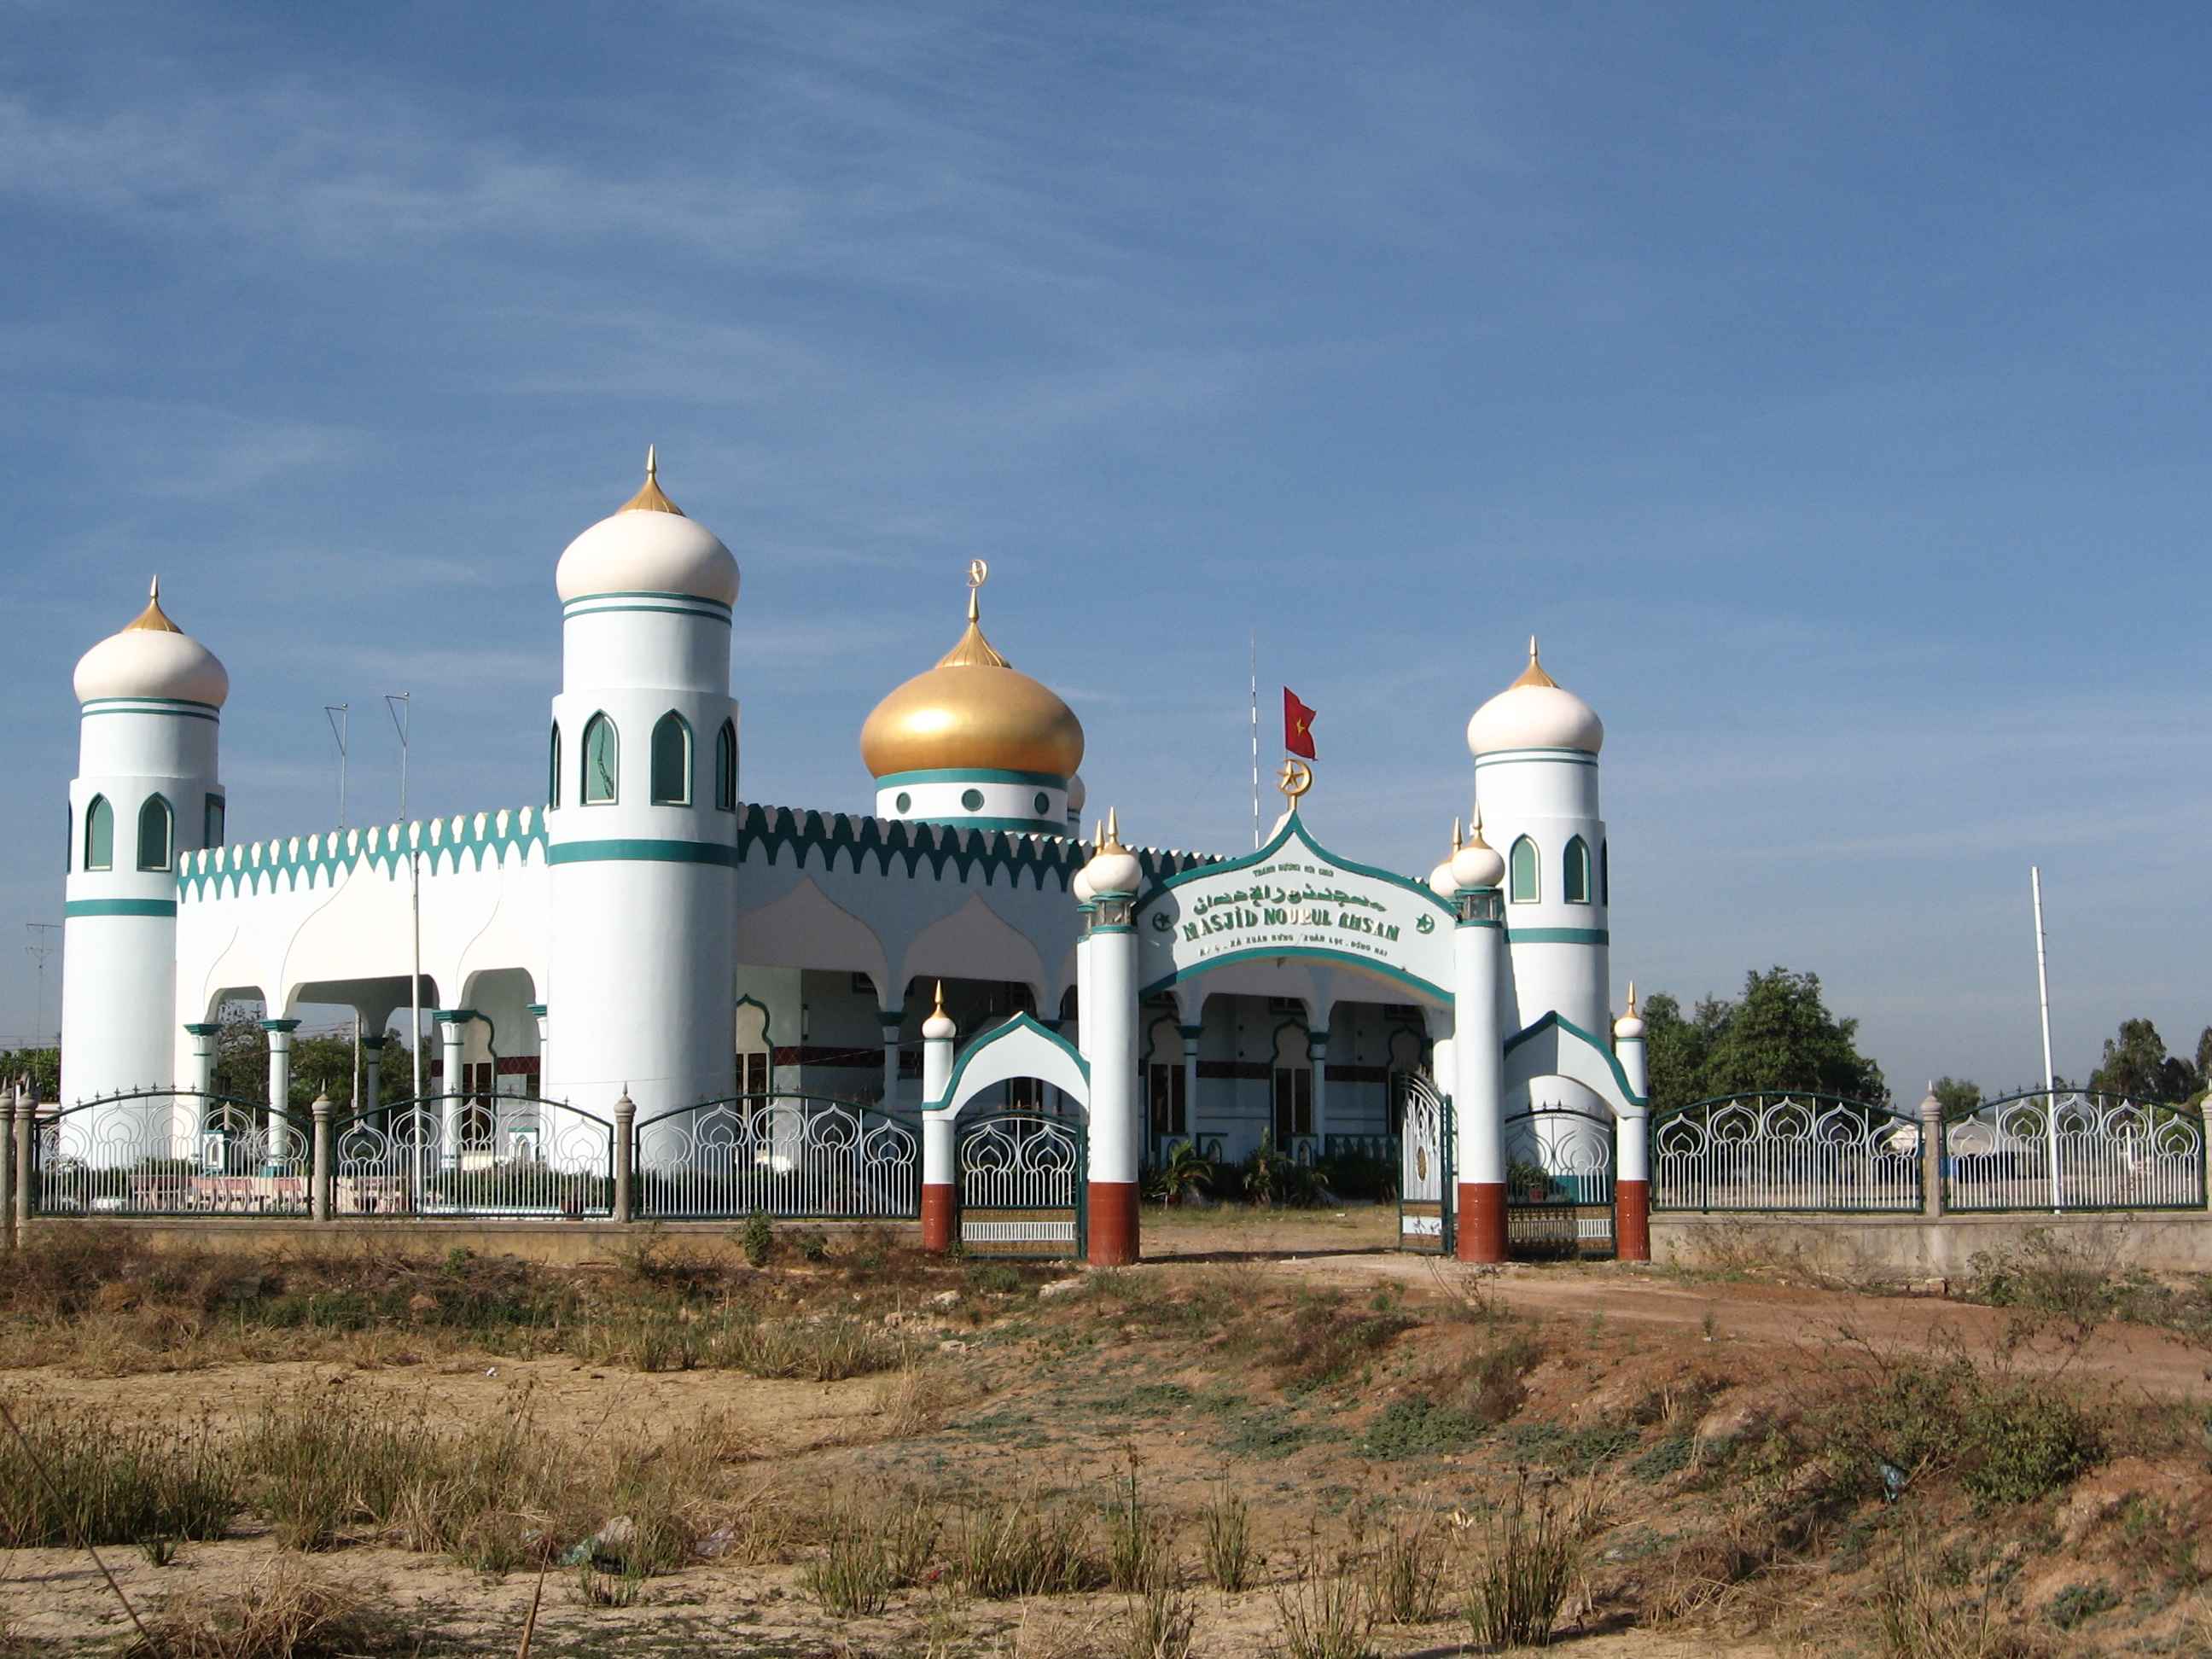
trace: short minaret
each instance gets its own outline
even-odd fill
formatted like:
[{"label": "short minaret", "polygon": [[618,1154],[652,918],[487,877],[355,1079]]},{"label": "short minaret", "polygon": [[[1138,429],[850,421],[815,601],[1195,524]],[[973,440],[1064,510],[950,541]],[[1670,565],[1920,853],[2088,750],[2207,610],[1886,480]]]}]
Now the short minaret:
[{"label": "short minaret", "polygon": [[937,982],[934,1010],[921,1028],[923,1044],[923,1166],[920,1214],[923,1249],[933,1253],[945,1254],[952,1245],[957,1208],[955,1124],[945,1112],[929,1109],[940,1102],[951,1079],[957,1027],[944,1009],[942,981]]},{"label": "short minaret", "polygon": [[1137,980],[1133,909],[1142,880],[1139,862],[1119,841],[1117,815],[1110,810],[1100,846],[1084,868],[1091,908],[1081,950],[1089,959],[1083,966],[1082,1053],[1089,1068],[1087,1227],[1089,1261],[1097,1266],[1125,1266],[1139,1259],[1139,1148],[1142,1123],[1137,1076]]},{"label": "short minaret", "polygon": [[61,1088],[65,1103],[136,1088],[173,1085],[191,1069],[184,1020],[204,1020],[204,1010],[179,1013],[175,976],[179,860],[185,853],[223,843],[225,808],[218,768],[219,719],[230,687],[226,670],[211,652],[179,629],[162,609],[157,579],[143,612],[123,629],[96,645],[78,662],[73,684],[81,708],[79,772],[70,787],[70,828],[64,911]]},{"label": "short minaret", "polygon": [[1455,1253],[1462,1261],[1492,1264],[1506,1260],[1509,1246],[1504,1143],[1504,1032],[1498,1027],[1503,948],[1498,885],[1504,863],[1485,840],[1480,808],[1473,815],[1472,838],[1455,851],[1449,866],[1456,916],[1454,935],[1454,1029],[1452,1048],[1458,1227]]},{"label": "short minaret", "polygon": [[730,1033],[735,995],[735,892],[738,708],[728,691],[733,616],[740,572],[727,547],[672,503],[658,483],[656,454],[648,450],[645,483],[617,512],[581,532],[562,554],[556,580],[563,614],[563,688],[552,703],[548,804],[550,931],[549,982],[540,988],[550,1050],[544,1093],[605,1118],[626,1090],[641,1121],[669,1109],[731,1095],[735,1085]]},{"label": "short minaret", "polygon": [[1544,668],[1533,635],[1524,671],[1507,689],[1482,705],[1468,722],[1468,742],[1474,756],[1479,808],[1489,842],[1507,861],[1504,885],[1510,966],[1508,1035],[1554,1012],[1601,1043],[1609,1012],[1608,864],[1606,826],[1600,814],[1598,757],[1605,738],[1602,722],[1587,703],[1559,685]]},{"label": "short minaret", "polygon": [[1616,1245],[1618,1260],[1627,1261],[1650,1261],[1650,1150],[1648,1064],[1644,1024],[1637,1006],[1633,981],[1628,986],[1626,1009],[1612,1027],[1615,1054],[1634,1102],[1620,1116],[1617,1127],[1619,1164],[1616,1185]]}]

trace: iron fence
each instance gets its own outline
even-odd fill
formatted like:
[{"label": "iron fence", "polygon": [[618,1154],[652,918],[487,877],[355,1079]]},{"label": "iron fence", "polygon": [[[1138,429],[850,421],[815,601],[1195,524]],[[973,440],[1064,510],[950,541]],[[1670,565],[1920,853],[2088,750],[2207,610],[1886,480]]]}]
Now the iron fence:
[{"label": "iron fence", "polygon": [[725,1219],[762,1214],[779,1219],[910,1219],[920,1216],[920,1133],[914,1125],[858,1103],[808,1095],[762,1094],[734,1097],[659,1114],[635,1125],[634,1213],[648,1219]]},{"label": "iron fence", "polygon": [[2204,1124],[2197,1109],[2119,1095],[2075,1090],[2027,1092],[1984,1103],[1946,1117],[1942,1129],[1946,1209],[1964,1212],[2196,1209],[2205,1205]]},{"label": "iron fence", "polygon": [[1086,1164],[1084,1122],[1017,1110],[961,1121],[956,1149],[956,1178],[960,1206],[959,1238],[964,1249],[982,1255],[1080,1255],[1084,1246],[1084,1206]]},{"label": "iron fence", "polygon": [[1560,1105],[1537,1107],[1507,1117],[1503,1126],[1503,1149],[1507,1168],[1505,1207],[1508,1254],[1515,1257],[1610,1256],[1615,1250],[1613,1193],[1616,1133],[1612,1117]]},{"label": "iron fence", "polygon": [[1695,1103],[1661,1115],[1651,1127],[1651,1208],[1656,1211],[1826,1212],[1913,1212],[1923,1207],[1921,1127],[1917,1119],[1882,1103],[1826,1094],[1793,1091],[1735,1094]]},{"label": "iron fence", "polygon": [[353,1115],[333,1124],[331,1214],[349,1218],[434,1218],[483,1216],[516,1218],[604,1218],[614,1213],[613,1127],[608,1121],[562,1102],[536,1097],[455,1093],[410,1097]]},{"label": "iron fence", "polygon": [[82,1102],[34,1119],[32,1141],[33,1201],[37,1213],[55,1217],[305,1217],[312,1212],[313,1131],[311,1120],[240,1098],[181,1091],[133,1091]]}]

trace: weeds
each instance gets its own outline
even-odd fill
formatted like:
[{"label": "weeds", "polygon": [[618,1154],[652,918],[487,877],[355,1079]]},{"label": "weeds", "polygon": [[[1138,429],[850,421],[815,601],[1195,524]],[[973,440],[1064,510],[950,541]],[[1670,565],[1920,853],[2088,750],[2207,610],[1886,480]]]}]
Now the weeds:
[{"label": "weeds", "polygon": [[1317,1550],[1310,1547],[1294,1582],[1274,1593],[1280,1641],[1290,1659],[1368,1659],[1376,1613],[1356,1573],[1356,1563],[1340,1552],[1325,1564]]},{"label": "weeds", "polygon": [[1180,1587],[1164,1578],[1130,1598],[1124,1648],[1127,1659],[1188,1659],[1193,1650],[1196,1611]]},{"label": "weeds", "polygon": [[1097,1553],[1083,1516],[1068,1505],[1045,1502],[1034,1490],[972,1506],[964,1516],[955,1548],[953,1571],[965,1591],[987,1600],[1006,1600],[1040,1595],[1080,1592],[1100,1588],[1109,1582],[1109,1570]]},{"label": "weeds", "polygon": [[1250,1535],[1249,1509],[1244,1499],[1232,1490],[1225,1470],[1202,1517],[1202,1556],[1209,1582],[1225,1595],[1239,1593],[1249,1585],[1255,1564]]},{"label": "weeds", "polygon": [[61,1545],[134,1544],[143,1539],[208,1540],[222,1536],[241,1504],[228,1446],[205,1425],[188,1429],[126,1425],[85,1412],[35,1419],[22,1425],[23,1440],[0,1438],[0,1545],[9,1548]]},{"label": "weeds", "polygon": [[1483,1554],[1474,1571],[1465,1612],[1476,1642],[1509,1645],[1547,1645],[1579,1565],[1580,1545],[1574,1530],[1545,1495],[1531,1496],[1525,1481],[1517,1481],[1511,1498],[1488,1518]]},{"label": "weeds", "polygon": [[1376,1563],[1371,1598],[1382,1616],[1398,1625],[1426,1624],[1439,1617],[1444,1596],[1447,1547],[1444,1536],[1432,1512],[1424,1510],[1401,1522],[1385,1538]]},{"label": "weeds", "polygon": [[833,1524],[823,1559],[806,1565],[799,1575],[801,1588],[816,1597],[829,1612],[840,1618],[875,1614],[883,1612],[893,1586],[894,1569],[883,1533],[868,1528],[848,1513]]},{"label": "weeds", "polygon": [[125,1649],[125,1659],[371,1659],[374,1656],[410,1655],[420,1651],[421,1636],[409,1621],[369,1596],[310,1580],[295,1559],[277,1558],[261,1574],[227,1589],[184,1591],[171,1596],[147,1622],[145,1636]]}]

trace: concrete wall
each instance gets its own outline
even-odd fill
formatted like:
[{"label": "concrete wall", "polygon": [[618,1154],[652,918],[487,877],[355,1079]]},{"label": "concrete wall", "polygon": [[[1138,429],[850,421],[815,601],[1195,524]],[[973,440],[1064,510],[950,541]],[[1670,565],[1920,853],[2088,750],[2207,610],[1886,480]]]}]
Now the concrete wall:
[{"label": "concrete wall", "polygon": [[2116,1270],[2212,1271],[2212,1215],[2198,1212],[2101,1212],[2057,1216],[2049,1214],[1793,1217],[1654,1215],[1650,1219],[1654,1261],[1686,1267],[1722,1267],[1757,1263],[1800,1267],[1810,1273],[1850,1281],[1895,1279],[1965,1278],[1975,1255],[2021,1250],[2039,1230],[2081,1253],[2087,1263],[2110,1260]]}]

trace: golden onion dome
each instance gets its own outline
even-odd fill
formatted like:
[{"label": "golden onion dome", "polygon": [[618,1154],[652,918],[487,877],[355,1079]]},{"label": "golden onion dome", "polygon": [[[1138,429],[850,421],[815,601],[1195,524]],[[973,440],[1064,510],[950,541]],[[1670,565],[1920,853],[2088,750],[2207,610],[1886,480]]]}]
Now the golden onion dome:
[{"label": "golden onion dome", "polygon": [[1016,670],[983,636],[972,578],[967,625],[958,641],[935,666],[898,686],[877,705],[864,725],[860,743],[864,762],[874,777],[924,770],[1012,770],[1066,780],[1075,773],[1085,753],[1082,726],[1063,700],[1040,682]]}]

